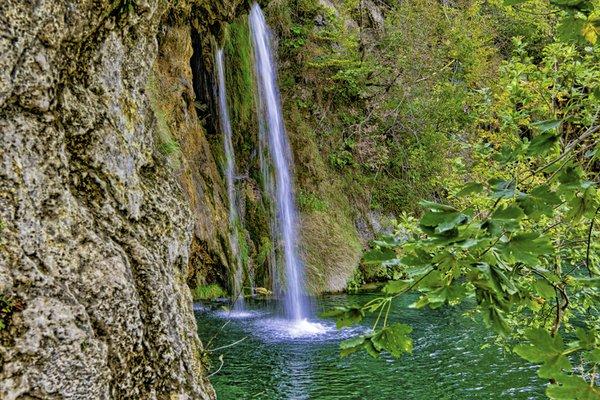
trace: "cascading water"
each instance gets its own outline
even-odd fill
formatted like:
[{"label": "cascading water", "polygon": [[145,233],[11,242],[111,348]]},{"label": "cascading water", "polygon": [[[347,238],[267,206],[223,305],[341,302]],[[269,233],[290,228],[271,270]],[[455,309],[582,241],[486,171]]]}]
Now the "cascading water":
[{"label": "cascading water", "polygon": [[[285,130],[282,114],[282,110],[277,83],[276,69],[271,50],[271,34],[259,5],[255,2],[251,9],[249,18],[254,54],[254,59],[259,96],[259,116],[261,135],[268,146],[274,177],[271,183],[275,205],[276,219],[273,225],[276,229],[276,235],[274,239],[279,241],[283,250],[283,260],[285,267],[285,279],[284,300],[286,315],[290,320],[301,321],[308,316],[308,302],[305,294],[303,264],[299,257],[297,247],[297,217],[290,170],[291,162],[291,153]],[[263,177],[271,174],[264,171],[270,167],[266,167],[266,160],[262,157]]]},{"label": "cascading water", "polygon": [[243,265],[240,252],[239,233],[239,226],[240,222],[237,204],[237,198],[235,186],[236,169],[235,156],[232,141],[232,132],[227,103],[227,97],[224,67],[224,57],[222,49],[218,49],[215,55],[218,84],[218,103],[221,128],[223,132],[224,151],[226,160],[225,170],[225,174],[229,207],[229,217],[230,239],[235,262],[232,284],[232,288],[234,303],[234,310],[239,311],[244,310],[243,282]]}]

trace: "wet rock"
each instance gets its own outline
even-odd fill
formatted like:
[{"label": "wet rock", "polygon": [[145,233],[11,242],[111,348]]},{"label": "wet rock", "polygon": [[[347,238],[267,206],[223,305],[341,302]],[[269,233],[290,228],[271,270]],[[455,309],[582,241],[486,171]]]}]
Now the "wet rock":
[{"label": "wet rock", "polygon": [[[0,331],[0,398],[8,400],[29,398],[66,399],[207,399],[215,397],[198,356],[203,349],[197,336],[190,293],[185,281],[194,224],[189,207],[173,174],[160,162],[155,146],[156,119],[150,107],[144,88],[158,51],[157,34],[162,19],[169,11],[165,1],[151,0],[131,2],[45,0],[35,1],[5,0],[0,3],[0,247],[0,297],[20,299],[21,308],[11,314],[6,328]],[[212,16],[218,19],[218,6]]]}]

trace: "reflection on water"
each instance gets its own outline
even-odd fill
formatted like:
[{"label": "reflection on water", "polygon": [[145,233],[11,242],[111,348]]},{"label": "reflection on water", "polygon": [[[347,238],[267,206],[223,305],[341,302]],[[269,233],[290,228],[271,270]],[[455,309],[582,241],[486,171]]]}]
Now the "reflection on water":
[{"label": "reflection on water", "polygon": [[[535,377],[536,368],[525,364],[516,356],[503,353],[492,345],[485,348],[481,347],[490,341],[489,332],[486,328],[461,316],[463,311],[454,309],[432,310],[414,310],[398,304],[392,311],[391,319],[399,319],[413,326],[414,353],[397,361],[385,356],[378,360],[371,358],[362,351],[345,358],[339,358],[339,340],[368,330],[368,325],[338,331],[332,321],[310,321],[304,326],[292,326],[289,321],[276,318],[269,305],[249,303],[249,315],[233,317],[211,343],[212,348],[224,346],[246,337],[247,339],[234,346],[223,349],[225,364],[220,373],[210,378],[221,400],[253,399],[284,400],[310,399],[327,400],[388,400],[405,399],[410,400],[523,399],[543,399],[544,383]],[[210,338],[220,330],[228,313],[211,311],[203,307],[196,313],[201,338]],[[364,303],[372,297],[365,296],[334,296],[321,299],[319,306],[321,310],[337,305],[352,303]],[[220,351],[213,354],[216,366]]]}]

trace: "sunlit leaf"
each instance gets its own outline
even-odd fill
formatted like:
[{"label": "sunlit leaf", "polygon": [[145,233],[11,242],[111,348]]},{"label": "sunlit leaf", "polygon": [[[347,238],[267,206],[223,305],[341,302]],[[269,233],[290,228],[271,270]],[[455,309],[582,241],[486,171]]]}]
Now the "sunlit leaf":
[{"label": "sunlit leaf", "polygon": [[407,280],[396,280],[390,281],[384,286],[383,291],[384,293],[389,294],[396,294],[404,292],[404,291],[415,281],[411,279]]},{"label": "sunlit leaf", "polygon": [[551,255],[554,249],[549,239],[534,232],[527,232],[514,235],[508,242],[499,246],[505,255],[519,262],[534,266],[538,264],[538,257],[544,255]]},{"label": "sunlit leaf", "polygon": [[538,294],[543,297],[547,299],[551,299],[555,297],[556,295],[554,287],[547,282],[547,281],[543,279],[540,279],[535,282],[534,286]]},{"label": "sunlit leaf", "polygon": [[600,29],[592,22],[588,22],[583,25],[582,32],[581,32],[583,36],[588,42],[592,44],[596,44],[598,37],[600,33]]},{"label": "sunlit leaf", "polygon": [[546,394],[550,399],[557,400],[600,400],[600,387],[596,386],[592,386],[587,382],[578,376],[560,374],[556,378],[557,384],[549,385],[546,390]]},{"label": "sunlit leaf", "polygon": [[396,324],[386,327],[381,330],[374,335],[371,340],[376,350],[379,351],[386,350],[393,356],[397,358],[403,354],[412,352],[412,340],[408,335],[412,332],[412,328],[406,324],[397,323]]},{"label": "sunlit leaf", "polygon": [[528,361],[535,363],[543,363],[537,374],[542,378],[553,378],[561,374],[563,370],[571,370],[571,364],[564,354],[565,350],[563,341],[559,333],[553,337],[546,330],[539,328],[527,330],[526,336],[529,340],[530,344],[517,345],[514,349],[515,353]]}]

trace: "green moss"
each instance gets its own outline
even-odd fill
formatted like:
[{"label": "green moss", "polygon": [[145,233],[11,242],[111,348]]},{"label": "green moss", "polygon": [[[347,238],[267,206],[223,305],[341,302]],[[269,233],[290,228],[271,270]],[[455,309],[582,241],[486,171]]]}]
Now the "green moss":
[{"label": "green moss", "polygon": [[268,236],[262,236],[260,242],[260,246],[257,255],[257,263],[260,265],[264,265],[267,261],[270,254],[273,249],[273,244]]},{"label": "green moss", "polygon": [[16,306],[16,302],[13,298],[0,294],[0,332],[7,328],[10,321],[11,317],[15,310]]},{"label": "green moss", "polygon": [[301,212],[301,237],[310,290],[317,293],[327,290],[344,290],[346,283],[357,265],[361,250],[361,246],[356,228],[353,223],[356,213],[344,192],[344,184],[324,160],[317,144],[318,138],[314,129],[307,123],[302,111],[293,104],[285,111],[288,118],[288,133],[294,151],[296,183],[298,187],[297,201]]},{"label": "green moss", "polygon": [[217,284],[211,284],[207,285],[202,285],[198,286],[192,290],[192,296],[195,301],[204,300],[213,300],[220,297],[226,297],[227,295],[226,291],[222,287]]},{"label": "green moss", "polygon": [[169,118],[174,118],[169,111],[169,105],[164,93],[166,82],[161,82],[155,74],[150,74],[146,87],[151,107],[156,118],[157,127],[156,132],[156,147],[160,154],[164,156],[168,165],[177,170],[181,164],[181,149],[179,143],[171,131],[170,127],[172,122]]},{"label": "green moss", "polygon": [[247,18],[240,18],[227,26],[223,45],[226,67],[226,79],[229,111],[232,125],[234,129],[234,145],[238,161],[239,167],[243,169],[250,168],[248,161],[252,159],[251,154],[254,150],[257,137],[257,127],[254,89],[255,85],[251,41]]},{"label": "green moss", "polygon": [[324,211],[328,209],[328,205],[326,201],[325,201],[315,194],[301,189],[297,197],[297,201],[300,211],[307,212],[311,212]]}]

